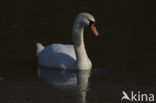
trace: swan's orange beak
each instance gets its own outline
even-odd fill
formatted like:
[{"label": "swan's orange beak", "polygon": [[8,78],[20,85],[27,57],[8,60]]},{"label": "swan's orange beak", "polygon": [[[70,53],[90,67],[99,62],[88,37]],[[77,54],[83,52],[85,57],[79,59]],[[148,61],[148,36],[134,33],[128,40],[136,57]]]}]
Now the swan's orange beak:
[{"label": "swan's orange beak", "polygon": [[90,27],[95,36],[98,36],[99,34],[94,23],[90,25]]}]

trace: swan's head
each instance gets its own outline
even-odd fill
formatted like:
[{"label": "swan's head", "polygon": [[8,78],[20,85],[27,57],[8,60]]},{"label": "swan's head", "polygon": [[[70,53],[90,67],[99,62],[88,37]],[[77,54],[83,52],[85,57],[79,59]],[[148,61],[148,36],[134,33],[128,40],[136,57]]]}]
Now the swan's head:
[{"label": "swan's head", "polygon": [[76,23],[81,26],[89,26],[95,35],[98,36],[99,34],[97,30],[96,29],[96,25],[94,17],[90,14],[88,13],[80,13],[76,18]]}]

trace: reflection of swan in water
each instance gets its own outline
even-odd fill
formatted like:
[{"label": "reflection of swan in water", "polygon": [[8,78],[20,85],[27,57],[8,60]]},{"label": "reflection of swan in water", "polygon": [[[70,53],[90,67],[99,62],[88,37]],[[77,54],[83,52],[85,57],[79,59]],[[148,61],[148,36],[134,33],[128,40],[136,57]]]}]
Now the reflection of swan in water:
[{"label": "reflection of swan in water", "polygon": [[65,70],[51,69],[40,67],[38,67],[38,72],[39,70],[38,74],[42,77],[49,83],[56,87],[57,88],[66,89],[70,88],[71,90],[71,88],[78,89],[78,93],[77,91],[75,98],[76,96],[76,103],[85,103],[86,95],[86,93],[88,85],[88,81],[90,74],[90,70],[82,71],[71,71]]},{"label": "reflection of swan in water", "polygon": [[61,70],[56,69],[52,70],[48,68],[39,67],[38,69],[39,71],[40,76],[47,80],[48,82],[49,83],[53,85],[58,88],[64,88],[76,86],[77,82],[76,73],[71,71]]},{"label": "reflection of swan in water", "polygon": [[77,103],[85,103],[86,97],[86,93],[88,85],[88,82],[90,74],[90,70],[86,70],[88,71],[78,71],[77,73],[77,77],[78,83],[77,81],[78,89],[78,93],[76,98],[77,98],[76,102],[77,100]]}]

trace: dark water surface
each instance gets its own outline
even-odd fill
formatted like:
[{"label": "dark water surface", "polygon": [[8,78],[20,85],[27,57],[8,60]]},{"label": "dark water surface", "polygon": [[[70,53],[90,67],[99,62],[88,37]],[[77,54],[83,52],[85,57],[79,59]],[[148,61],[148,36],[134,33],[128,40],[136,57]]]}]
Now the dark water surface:
[{"label": "dark water surface", "polygon": [[[1,1],[0,4],[1,13],[0,20],[0,84],[0,103],[75,103],[121,103],[122,91],[129,93],[132,91],[144,93],[152,93],[156,95],[156,20],[156,8],[153,1],[123,0],[102,0],[104,1],[96,0],[70,0],[66,1],[54,0],[9,0],[5,1]],[[35,55],[36,50],[35,45],[36,42],[41,42],[44,46],[53,43],[66,43],[71,44],[72,42],[71,32],[72,28],[72,24],[76,15],[81,12],[89,12],[93,14],[98,24],[101,35],[100,37],[95,37],[88,28],[85,28],[85,41],[87,52],[93,64],[94,68],[89,75],[84,73],[79,73],[63,71],[40,71],[40,76],[37,65],[37,59]],[[57,86],[53,81],[60,76],[65,78],[59,80],[60,86]],[[65,83],[69,83],[67,87],[63,88],[59,88],[65,84]],[[44,77],[51,74],[50,73],[59,75]],[[130,101],[122,101],[126,103]]]}]

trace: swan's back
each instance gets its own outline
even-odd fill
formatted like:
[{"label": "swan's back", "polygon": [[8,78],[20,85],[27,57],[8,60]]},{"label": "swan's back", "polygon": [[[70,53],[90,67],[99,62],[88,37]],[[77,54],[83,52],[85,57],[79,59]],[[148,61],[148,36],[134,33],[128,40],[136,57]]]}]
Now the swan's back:
[{"label": "swan's back", "polygon": [[39,65],[41,65],[49,67],[59,68],[63,69],[67,68],[71,68],[72,65],[75,64],[76,60],[75,52],[74,47],[73,45],[56,44],[51,44],[53,45],[49,45],[38,54]]}]

